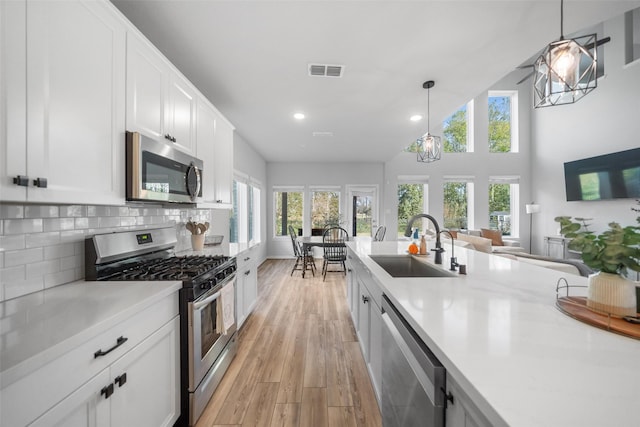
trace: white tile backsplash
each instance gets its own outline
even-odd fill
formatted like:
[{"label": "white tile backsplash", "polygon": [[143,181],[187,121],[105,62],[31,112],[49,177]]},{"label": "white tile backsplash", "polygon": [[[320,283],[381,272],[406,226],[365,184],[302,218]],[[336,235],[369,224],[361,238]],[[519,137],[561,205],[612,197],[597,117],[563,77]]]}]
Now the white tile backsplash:
[{"label": "white tile backsplash", "polygon": [[60,243],[60,232],[56,231],[54,232],[50,232],[30,234],[26,234],[25,243],[27,248],[42,247],[55,245]]},{"label": "white tile backsplash", "polygon": [[59,216],[59,207],[57,206],[28,205],[24,209],[24,218],[54,218]]},{"label": "white tile backsplash", "polygon": [[0,219],[17,219],[24,218],[24,206],[20,205],[10,205],[0,204]]},{"label": "white tile backsplash", "polygon": [[201,222],[216,220],[221,222],[217,226],[223,229],[228,229],[228,211],[220,212],[207,209],[169,208],[154,206],[23,205],[0,203],[0,301],[11,299],[44,289],[84,278],[84,238],[97,234],[135,229],[153,228],[165,225],[175,225],[178,240],[175,248],[177,252],[189,249],[191,244],[184,225],[189,218]]},{"label": "white tile backsplash", "polygon": [[8,267],[20,265],[30,264],[42,261],[44,258],[44,252],[42,247],[37,247],[39,248],[25,249],[14,251],[9,251],[5,252],[5,265]]},{"label": "white tile backsplash", "polygon": [[48,218],[43,220],[43,231],[47,232],[48,231],[52,231],[73,230],[74,228],[75,222],[73,218]]},{"label": "white tile backsplash", "polygon": [[4,235],[20,234],[42,232],[43,230],[43,219],[4,219]]},{"label": "white tile backsplash", "polygon": [[0,251],[6,251],[22,249],[26,248],[25,241],[25,234],[20,235],[4,236],[0,236]]}]

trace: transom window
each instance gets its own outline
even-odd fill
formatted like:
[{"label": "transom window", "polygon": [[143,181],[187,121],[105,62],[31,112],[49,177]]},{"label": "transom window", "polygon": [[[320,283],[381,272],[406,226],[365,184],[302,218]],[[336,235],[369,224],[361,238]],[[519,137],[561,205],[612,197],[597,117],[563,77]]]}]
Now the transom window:
[{"label": "transom window", "polygon": [[461,152],[473,152],[473,141],[472,137],[473,133],[469,130],[473,130],[473,101],[470,101],[456,111],[450,116],[443,121],[443,150],[450,153]]}]

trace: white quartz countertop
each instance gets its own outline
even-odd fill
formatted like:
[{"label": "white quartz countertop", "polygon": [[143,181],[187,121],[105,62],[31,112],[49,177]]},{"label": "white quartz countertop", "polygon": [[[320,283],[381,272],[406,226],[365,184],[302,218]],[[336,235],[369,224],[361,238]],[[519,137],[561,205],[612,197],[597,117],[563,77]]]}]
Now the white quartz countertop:
[{"label": "white quartz countertop", "polygon": [[[497,256],[456,247],[455,252],[459,263],[467,265],[468,274],[447,278],[393,278],[370,258],[369,254],[404,254],[409,242],[371,242],[358,241],[347,243],[378,281],[386,294],[457,382],[468,394],[494,426],[599,426],[640,426],[640,341],[589,326],[563,314],[555,306],[557,280],[564,276],[571,285],[586,285],[586,278],[560,272]],[[443,255],[443,268],[448,269],[451,247],[446,245]],[[579,288],[570,290],[571,295],[586,295],[586,290]],[[433,253],[425,261],[433,263]]]},{"label": "white quartz countertop", "polygon": [[159,301],[163,298],[179,290],[183,286],[181,281],[147,281],[115,282],[77,281],[0,303],[0,385],[9,383],[42,366],[80,344]]}]

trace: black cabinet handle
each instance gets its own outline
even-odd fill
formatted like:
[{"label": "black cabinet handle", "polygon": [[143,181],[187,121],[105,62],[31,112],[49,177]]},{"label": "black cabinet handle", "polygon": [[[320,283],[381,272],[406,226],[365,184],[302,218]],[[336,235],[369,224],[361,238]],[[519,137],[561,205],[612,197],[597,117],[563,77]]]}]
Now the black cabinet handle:
[{"label": "black cabinet handle", "polygon": [[446,401],[451,402],[449,403],[454,404],[454,397],[452,393],[450,391],[448,392],[443,388],[441,387],[440,389],[445,396]]},{"label": "black cabinet handle", "polygon": [[220,199],[216,200],[216,203],[222,203],[224,202]]},{"label": "black cabinet handle", "polygon": [[250,260],[250,257],[246,257],[245,259],[244,257],[244,261],[246,261]]},{"label": "black cabinet handle", "polygon": [[128,374],[124,373],[119,376],[116,377],[114,381],[114,384],[118,384],[119,387],[121,387],[126,383],[127,379],[127,375]]},{"label": "black cabinet handle", "polygon": [[13,183],[19,186],[23,186],[27,187],[29,184],[29,180],[27,176],[23,176],[19,175],[13,178]]},{"label": "black cabinet handle", "polygon": [[362,296],[362,300],[364,304],[368,303],[369,301],[369,297],[367,297],[363,295]]},{"label": "black cabinet handle", "polygon": [[248,275],[247,276],[250,274],[250,270],[246,270],[248,271],[245,271],[244,275]]},{"label": "black cabinet handle", "polygon": [[169,134],[167,134],[163,137],[168,140],[175,143],[177,141],[175,137],[174,137]]},{"label": "black cabinet handle", "polygon": [[108,386],[103,387],[100,394],[105,396],[105,399],[107,399],[113,394],[114,390],[114,386],[113,384],[109,384]]},{"label": "black cabinet handle", "polygon": [[47,188],[47,179],[38,177],[37,179],[33,181],[34,186],[41,188]]},{"label": "black cabinet handle", "polygon": [[122,336],[117,339],[116,344],[116,345],[105,351],[103,351],[100,349],[94,353],[94,358],[98,358],[99,357],[104,356],[111,352],[125,343],[128,339],[128,338]]}]

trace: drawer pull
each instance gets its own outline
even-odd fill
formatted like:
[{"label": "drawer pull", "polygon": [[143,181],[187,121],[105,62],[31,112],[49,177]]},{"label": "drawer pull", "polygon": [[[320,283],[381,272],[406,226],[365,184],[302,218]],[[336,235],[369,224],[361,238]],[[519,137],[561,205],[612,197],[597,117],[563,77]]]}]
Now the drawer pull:
[{"label": "drawer pull", "polygon": [[364,304],[365,304],[369,302],[369,297],[362,295],[362,300]]},{"label": "drawer pull", "polygon": [[19,186],[23,186],[27,187],[29,184],[29,177],[19,175],[13,178],[13,183]]},{"label": "drawer pull", "polygon": [[251,270],[246,270],[248,271],[245,271],[244,275],[248,275],[247,276],[250,274]]},{"label": "drawer pull", "polygon": [[127,375],[128,374],[124,373],[119,376],[115,378],[114,383],[121,387],[126,383],[127,379]]},{"label": "drawer pull", "polygon": [[103,387],[100,394],[105,396],[105,399],[107,399],[112,395],[114,391],[114,387],[113,384],[109,384],[108,386]]},{"label": "drawer pull", "polygon": [[94,353],[94,358],[98,358],[99,357],[104,356],[111,352],[125,343],[128,339],[128,338],[122,336],[117,339],[116,345],[115,345],[106,351],[99,350]]}]

